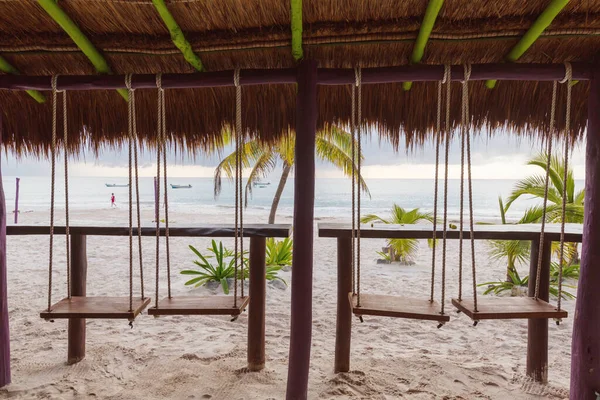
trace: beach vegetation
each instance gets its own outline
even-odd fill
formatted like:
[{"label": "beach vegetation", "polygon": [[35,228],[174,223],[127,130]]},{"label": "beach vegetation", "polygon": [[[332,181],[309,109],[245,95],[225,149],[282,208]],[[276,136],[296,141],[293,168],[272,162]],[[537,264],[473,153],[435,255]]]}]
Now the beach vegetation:
[{"label": "beach vegetation", "polygon": [[289,237],[282,240],[276,240],[273,238],[268,238],[266,241],[266,266],[289,266],[292,264],[293,250],[293,240]]},{"label": "beach vegetation", "polygon": [[[486,282],[478,284],[479,287],[486,286],[486,290],[484,291],[484,295],[490,294],[494,294],[498,295],[504,293],[502,292],[510,291],[511,296],[519,296],[527,294],[530,277],[528,275],[521,278],[516,269],[509,272],[510,281],[500,281]],[[554,298],[558,298],[558,279],[551,278],[549,292]],[[574,295],[566,290],[564,289],[567,288],[574,289],[575,287],[571,285],[564,285],[563,283],[561,297],[564,299],[575,299]]]},{"label": "beach vegetation", "polygon": [[[198,269],[187,269],[180,272],[183,275],[190,275],[194,277],[184,283],[188,286],[200,287],[210,282],[215,282],[219,283],[224,294],[229,294],[229,288],[230,282],[235,276],[236,267],[235,269],[236,256],[235,252],[225,247],[221,241],[218,243],[213,239],[205,255],[192,245],[187,246],[198,257],[193,262]],[[266,268],[266,281],[280,280],[287,285],[286,281],[277,275],[282,267],[279,265],[268,265]],[[244,250],[244,255],[241,260],[244,264],[243,275],[245,279],[249,279],[248,260],[247,256],[248,252]],[[242,279],[242,269],[238,267],[238,279]]]},{"label": "beach vegetation", "polygon": [[[259,183],[279,166],[282,172],[273,198],[268,221],[269,225],[275,223],[276,212],[284,189],[291,171],[295,163],[295,134],[291,132],[273,144],[265,144],[256,139],[245,142],[242,148],[242,162],[243,168],[251,168],[245,187],[245,206],[247,206],[248,197],[252,195],[253,186]],[[352,138],[352,134],[332,124],[317,133],[315,146],[317,158],[342,170],[345,175],[350,177],[354,167],[352,160],[352,148],[357,146],[357,142]],[[214,195],[217,196],[221,193],[222,177],[224,175],[230,179],[234,178],[236,162],[236,155],[235,151],[224,158],[215,169],[214,180]],[[225,131],[223,137],[224,145],[233,144],[234,135],[229,131]],[[359,179],[361,190],[370,196],[368,187],[361,175]],[[363,160],[363,154],[357,155]]]},{"label": "beach vegetation", "polygon": [[[583,224],[585,188],[575,192],[575,180],[572,168],[568,168],[566,182],[564,178],[565,168],[564,161],[557,155],[552,155],[550,161],[548,196],[548,202],[546,216],[546,222],[553,223],[561,223],[563,219],[562,205],[564,188],[566,187],[566,204],[564,218],[565,223]],[[545,174],[549,155],[542,153],[528,161],[527,165],[536,166],[542,169],[541,173],[530,176],[518,181],[506,201],[503,211],[507,211],[516,200],[523,197],[544,199],[545,189]],[[565,256],[568,265],[579,263],[578,243],[565,243]],[[524,223],[540,223],[543,215],[543,205],[531,207],[528,211],[530,221]],[[552,246],[556,255],[558,253],[559,245]]]},{"label": "beach vegetation", "polygon": [[[404,209],[394,202],[389,216],[384,218],[374,214],[370,214],[366,215],[361,218],[361,223],[372,223],[377,222],[387,224],[396,224],[403,225],[414,224],[425,221],[433,222],[433,216],[431,213],[421,212],[419,208],[410,210]],[[399,261],[405,263],[409,263],[413,261],[418,251],[419,243],[418,239],[388,239],[387,242],[389,247],[393,249],[394,257],[394,261]]]}]

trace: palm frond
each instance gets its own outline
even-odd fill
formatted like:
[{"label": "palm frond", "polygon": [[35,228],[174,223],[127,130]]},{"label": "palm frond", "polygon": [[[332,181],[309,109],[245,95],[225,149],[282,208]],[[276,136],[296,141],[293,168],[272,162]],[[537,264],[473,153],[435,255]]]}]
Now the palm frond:
[{"label": "palm frond", "polygon": [[[215,169],[214,180],[214,195],[216,198],[220,194],[222,187],[222,175],[225,174],[230,180],[234,178],[235,170],[237,162],[236,159],[236,152],[234,151],[224,158]],[[248,167],[254,162],[260,158],[267,148],[254,140],[245,143],[241,150],[242,164],[243,168]]]},{"label": "palm frond", "polygon": [[247,207],[248,205],[248,196],[252,196],[252,190],[254,182],[258,182],[260,179],[265,177],[274,170],[277,165],[277,160],[275,155],[272,151],[266,150],[260,156],[256,161],[248,177],[245,188],[245,197],[244,206]]}]

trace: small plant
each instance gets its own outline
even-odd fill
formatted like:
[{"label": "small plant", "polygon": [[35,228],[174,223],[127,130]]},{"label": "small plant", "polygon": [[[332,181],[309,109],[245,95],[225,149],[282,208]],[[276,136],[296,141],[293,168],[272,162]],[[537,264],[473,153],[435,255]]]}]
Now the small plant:
[{"label": "small plant", "polygon": [[[207,249],[210,254],[203,255],[200,251],[193,246],[189,245],[190,250],[199,258],[193,262],[200,270],[183,270],[179,273],[183,275],[194,275],[195,277],[185,282],[185,286],[190,286],[199,287],[209,282],[219,282],[225,295],[229,293],[229,286],[228,279],[233,279],[235,276],[235,263],[236,259],[234,251],[230,250],[223,246],[223,243],[212,240],[211,246]],[[282,267],[278,265],[268,265],[266,268],[266,281],[280,280],[287,286],[287,282],[277,275]],[[244,263],[243,275],[245,279],[249,279],[249,261],[247,257],[247,251],[244,251],[243,263]],[[238,270],[238,279],[242,278],[242,270]]]},{"label": "small plant", "polygon": [[[563,266],[563,271],[562,275],[563,279],[573,279],[578,280],[580,275],[580,264],[574,264],[572,265],[567,265]],[[559,263],[552,262],[550,266],[550,276],[551,280],[557,282],[560,275]]]},{"label": "small plant", "polygon": [[293,243],[291,238],[288,237],[283,240],[277,241],[273,238],[268,238],[266,242],[266,266],[288,266],[292,264],[293,250],[292,251]]},{"label": "small plant", "polygon": [[511,295],[514,296],[519,288],[527,288],[529,281],[529,275],[522,278],[519,275],[516,269],[512,269],[514,270],[507,271],[510,280],[504,281],[486,282],[477,285],[480,286],[489,286],[484,292],[484,296],[488,294],[493,293],[497,295],[503,292],[507,291],[511,291]]},{"label": "small plant", "polygon": [[[498,295],[506,291],[510,291],[512,296],[518,296],[520,291],[519,289],[523,290],[528,288],[529,280],[529,276],[520,277],[516,269],[508,272],[511,281],[504,281],[486,282],[477,285],[480,286],[489,286],[484,292],[484,296],[491,293]],[[549,292],[554,298],[558,298],[558,282],[555,280],[551,280],[550,285]],[[563,284],[562,297],[564,299],[575,299],[575,296],[571,293],[564,290],[564,288],[575,288],[572,286]]]},{"label": "small plant", "polygon": [[[192,245],[188,246],[200,260],[193,260],[194,264],[200,268],[200,270],[183,270],[180,274],[187,275],[198,275],[185,283],[186,286],[193,285],[198,287],[212,281],[220,283],[224,293],[229,294],[229,287],[227,279],[234,278],[235,274],[235,263],[236,259],[231,251],[227,250],[220,241],[218,245],[216,241],[212,239],[212,245],[207,250],[213,254],[205,256]],[[208,260],[214,258],[214,264]]]}]

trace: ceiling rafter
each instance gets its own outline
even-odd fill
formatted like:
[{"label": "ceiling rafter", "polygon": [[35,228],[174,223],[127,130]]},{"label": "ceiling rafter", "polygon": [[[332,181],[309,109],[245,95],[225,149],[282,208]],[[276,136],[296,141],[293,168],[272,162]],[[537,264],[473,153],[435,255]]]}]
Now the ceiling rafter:
[{"label": "ceiling rafter", "polygon": [[[445,0],[430,0],[427,7],[413,50],[410,62],[413,64],[419,63],[423,57],[426,46],[444,1]],[[412,86],[412,82],[404,82],[402,86],[405,91],[409,91]]]},{"label": "ceiling rafter", "polygon": [[[111,74],[113,73],[108,63],[104,57],[95,47],[92,43],[76,24],[57,3],[56,0],[38,0],[38,3],[57,24],[64,30],[91,62],[98,73],[105,74]],[[119,94],[128,102],[128,94],[126,89],[118,89]]]},{"label": "ceiling rafter", "polygon": [[[20,71],[7,61],[4,57],[0,56],[0,71],[11,74],[16,75],[20,75]],[[45,96],[41,92],[34,90],[25,90],[29,95],[39,103],[44,103],[46,100]]]},{"label": "ceiling rafter", "polygon": [[[552,0],[546,8],[534,22],[531,26],[505,58],[505,62],[514,62],[518,60],[534,43],[542,34],[546,28],[550,25],[555,18],[569,2],[569,0]],[[489,80],[485,83],[488,88],[493,89],[496,85],[497,80]]]},{"label": "ceiling rafter", "polygon": [[186,61],[198,71],[202,72],[206,70],[199,56],[194,51],[191,44],[189,43],[179,25],[169,10],[164,0],[151,0],[168,30],[172,41],[177,48],[181,51]]}]

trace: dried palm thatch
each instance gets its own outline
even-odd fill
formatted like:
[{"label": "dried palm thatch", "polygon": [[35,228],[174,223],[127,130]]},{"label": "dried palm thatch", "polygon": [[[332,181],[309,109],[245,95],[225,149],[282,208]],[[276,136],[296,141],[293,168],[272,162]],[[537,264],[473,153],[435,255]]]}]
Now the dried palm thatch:
[{"label": "dried palm thatch", "polygon": [[[425,0],[303,0],[304,57],[316,59],[321,67],[385,66],[407,64],[427,5]],[[288,2],[275,0],[167,0],[169,9],[206,68],[211,71],[239,68],[280,68],[295,66],[290,47],[290,14]],[[60,5],[103,54],[115,73],[194,72],[173,43],[151,0],[61,0]],[[441,10],[422,62],[428,64],[446,64],[500,62],[547,5],[547,0],[493,2],[482,0],[461,0],[446,3]],[[34,0],[0,0],[0,54],[25,75],[95,74],[92,65],[68,36]],[[523,82],[500,82],[496,89],[488,90],[482,82],[473,82],[471,93],[472,127],[487,132],[507,128],[520,134],[531,135],[547,132],[550,103],[551,83]],[[436,84],[418,82],[406,93],[399,84],[364,86],[364,121],[398,146],[420,144],[431,132],[435,120]],[[234,90],[230,88],[176,90],[167,92],[167,118],[170,135],[176,144],[191,151],[211,147],[220,142],[222,128],[232,125],[234,114]],[[595,61],[600,53],[600,0],[572,0],[519,62]],[[127,130],[126,103],[115,91],[89,91],[68,93],[70,143],[74,152],[84,146],[96,149],[102,146],[120,146]],[[24,93],[1,91],[0,98],[3,144],[18,153],[43,153],[47,148],[50,136],[51,103],[39,104]],[[244,87],[244,126],[249,134],[268,142],[287,132],[295,126],[295,88],[292,84]],[[319,126],[330,123],[348,124],[350,114],[350,87],[319,87]],[[137,98],[139,135],[150,145],[154,143],[156,123],[156,92],[151,90],[140,90]],[[579,137],[585,128],[587,83],[581,82],[573,88],[572,136]],[[459,125],[459,85],[454,85],[453,124]],[[564,106],[558,112],[559,127],[564,121]],[[564,103],[565,91],[562,87],[558,99]]]}]

